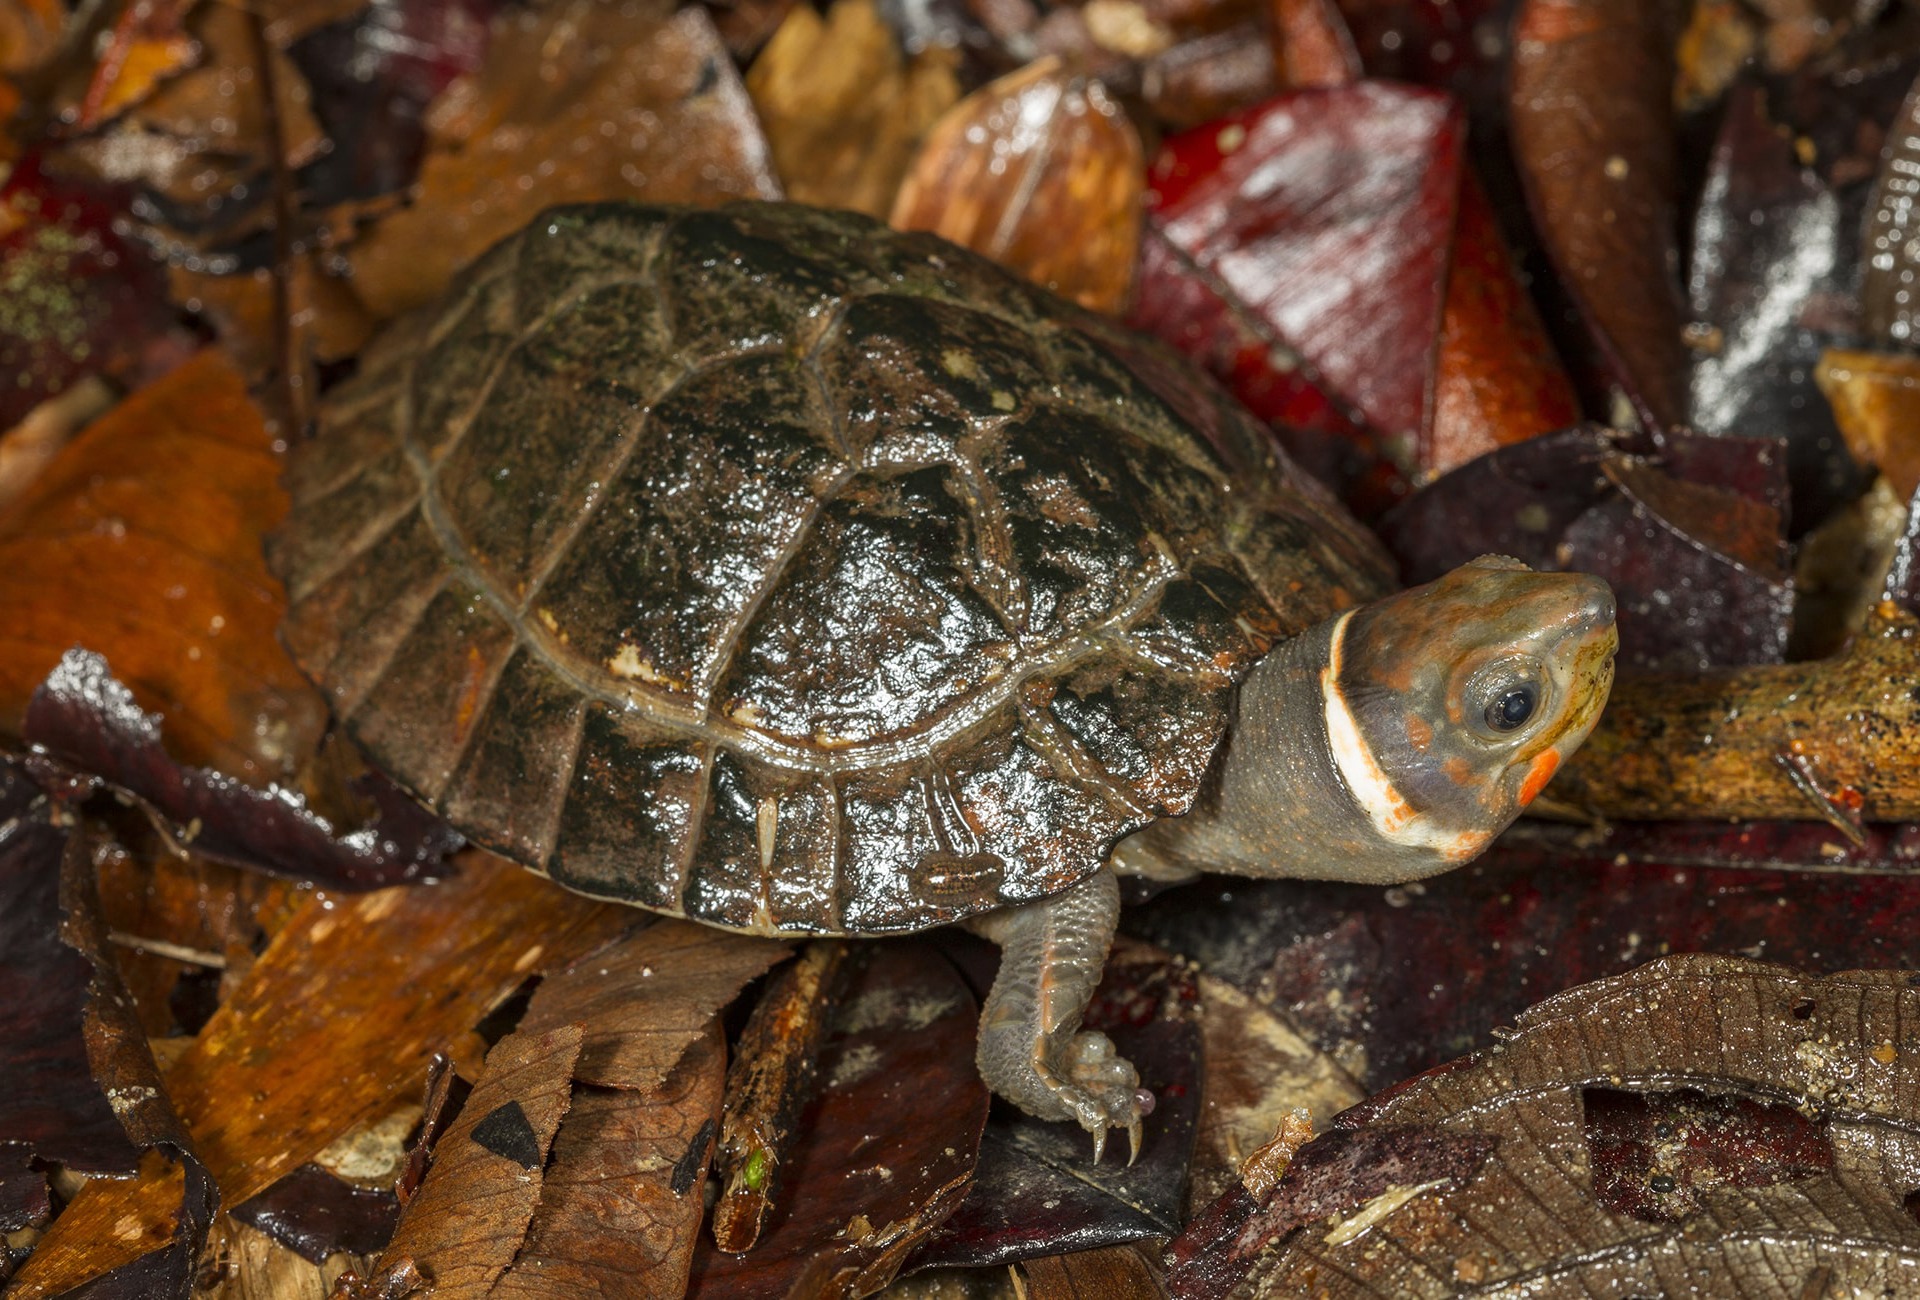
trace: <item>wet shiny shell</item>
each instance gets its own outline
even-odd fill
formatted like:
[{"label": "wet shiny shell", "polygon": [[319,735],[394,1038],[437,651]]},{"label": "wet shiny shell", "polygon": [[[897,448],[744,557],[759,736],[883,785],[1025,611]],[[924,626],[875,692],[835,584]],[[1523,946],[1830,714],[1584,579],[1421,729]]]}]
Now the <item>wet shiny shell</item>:
[{"label": "wet shiny shell", "polygon": [[1181,362],[931,236],[896,234],[863,218],[776,204],[702,212],[599,204],[554,210],[489,253],[434,307],[392,329],[327,403],[319,437],[295,459],[291,518],[274,549],[292,601],[283,638],[375,762],[477,841],[582,891],[735,928],[857,933],[911,930],[1050,894],[1095,871],[1117,837],[1191,805],[1229,722],[1233,685],[1272,642],[1388,585],[1389,567],[1375,543],[1288,463],[1261,428]]}]

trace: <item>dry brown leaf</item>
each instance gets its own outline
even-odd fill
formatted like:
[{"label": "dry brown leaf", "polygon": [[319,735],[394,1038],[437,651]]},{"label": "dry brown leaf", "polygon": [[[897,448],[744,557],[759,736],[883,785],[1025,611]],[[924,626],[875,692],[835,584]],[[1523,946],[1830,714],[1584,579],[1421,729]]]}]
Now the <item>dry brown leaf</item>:
[{"label": "dry brown leaf", "polygon": [[1815,379],[1833,409],[1834,417],[1852,453],[1863,462],[1879,467],[1903,501],[1911,497],[1920,483],[1920,358],[1907,354],[1829,349],[1822,354]]},{"label": "dry brown leaf", "polygon": [[638,1091],[578,1085],[546,1170],[535,1219],[512,1269],[490,1293],[499,1300],[590,1300],[608,1295],[630,1300],[670,1300],[683,1294],[702,1215],[709,1154],[717,1127],[726,1063],[725,1035],[717,1018],[657,1087]]},{"label": "dry brown leaf", "polygon": [[[169,268],[170,297],[185,309],[205,317],[215,327],[221,343],[256,386],[283,366],[277,315],[279,308],[271,269],[261,268],[238,275],[216,275],[175,264]],[[286,307],[295,355],[323,362],[339,361],[360,351],[376,325],[348,284],[322,271],[319,256],[308,253],[296,256],[291,265]]]},{"label": "dry brown leaf", "polygon": [[11,74],[22,72],[38,64],[54,51],[67,22],[67,11],[61,0],[15,0],[0,7],[0,72]]},{"label": "dry brown leaf", "polygon": [[789,946],[779,941],[736,934],[682,920],[662,920],[578,961],[567,972],[544,982],[532,998],[520,1027],[523,1032],[538,1032],[571,1022],[585,1025],[586,1040],[575,1075],[581,1082],[600,1086],[653,1091],[659,1088],[684,1054],[745,985],[787,955]]},{"label": "dry brown leaf", "polygon": [[902,56],[892,29],[880,17],[873,0],[836,0],[824,21],[810,5],[795,6],[747,73],[746,85],[765,128],[775,167],[791,199],[822,206],[857,210],[885,219],[916,149],[933,125],[961,96],[954,51],[932,45],[909,61]]},{"label": "dry brown leaf", "polygon": [[1025,1261],[1017,1267],[1024,1275],[1026,1300],[1146,1300],[1167,1295],[1158,1265],[1148,1243],[1114,1246]]},{"label": "dry brown leaf", "polygon": [[[472,1025],[532,972],[564,963],[607,942],[635,919],[629,910],[580,898],[492,856],[472,851],[459,858],[460,873],[439,885],[391,888],[348,900],[309,898],[165,1077],[172,1101],[228,1205],[241,1203],[311,1158],[342,1132],[379,1117],[416,1088],[433,1053]],[[54,1296],[92,1275],[43,1267],[49,1245],[107,1223],[134,1227],[167,1220],[179,1200],[166,1201],[146,1179],[117,1183],[98,1179],[86,1185],[51,1227],[8,1300]]]},{"label": "dry brown leaf", "polygon": [[[253,22],[245,8],[227,3],[206,3],[197,7],[187,26],[203,52],[198,66],[157,86],[126,118],[129,131],[168,137],[187,153],[245,159],[256,168],[271,157],[268,121],[261,87]],[[307,83],[291,60],[276,48],[272,71],[282,155],[288,167],[299,167],[317,158],[327,141],[313,113]],[[175,194],[179,199],[204,201],[208,194]]]},{"label": "dry brown leaf", "polygon": [[1904,1204],[1920,1152],[1920,1055],[1911,1038],[1920,996],[1908,971],[1858,971],[1823,977],[1732,957],[1700,954],[1669,958],[1556,995],[1526,1012],[1501,1044],[1386,1093],[1349,1117],[1354,1124],[1498,1138],[1490,1160],[1460,1191],[1423,1193],[1380,1208],[1363,1234],[1311,1225],[1291,1237],[1258,1294],[1369,1297],[1453,1292],[1559,1297],[1695,1294],[1697,1278],[1739,1278],[1744,1297],[1906,1294],[1920,1275],[1920,1228]]},{"label": "dry brown leaf", "polygon": [[421,169],[415,204],[373,225],[350,254],[356,290],[375,316],[389,317],[433,299],[459,267],[554,203],[618,199],[653,202],[715,203],[729,199],[780,197],[751,103],[705,11],[694,5],[665,20],[648,5],[573,5],[514,11],[499,19],[480,75],[454,83],[431,110],[432,141]]},{"label": "dry brown leaf", "polygon": [[980,88],[946,113],[929,135],[900,189],[889,220],[899,230],[930,230],[986,256],[1090,308],[1116,313],[1126,305],[1140,239],[1145,178],[1142,144],[1130,120],[1097,81],[1071,71],[1058,58],[1048,56]]},{"label": "dry brown leaf", "polygon": [[362,1272],[369,1261],[345,1254],[334,1254],[318,1266],[260,1230],[225,1216],[216,1220],[204,1258],[218,1263],[205,1271],[202,1287],[195,1292],[195,1300],[326,1300],[341,1272],[350,1267]]},{"label": "dry brown leaf", "polygon": [[1206,1063],[1202,1105],[1191,1163],[1187,1203],[1189,1214],[1211,1203],[1240,1176],[1241,1165],[1272,1137],[1297,1107],[1310,1110],[1317,1128],[1364,1097],[1365,1091],[1343,1068],[1270,1010],[1227,982],[1201,973],[1199,979],[1203,1057]]},{"label": "dry brown leaf", "polygon": [[514,1260],[525,1238],[541,1194],[548,1154],[571,1099],[571,1077],[581,1049],[582,1029],[569,1023],[541,1032],[516,1031],[500,1041],[488,1055],[485,1069],[462,1110],[439,1143],[432,1164],[416,1196],[408,1203],[391,1242],[353,1295],[387,1296],[387,1281],[413,1271],[430,1283],[431,1293],[442,1296],[484,1296]]},{"label": "dry brown leaf", "polygon": [[257,784],[286,778],[317,742],[326,706],[275,638],[285,599],[261,558],[262,540],[287,509],[273,442],[229,359],[211,349],[119,405],[68,445],[0,522],[0,602],[9,612],[0,644],[0,725],[17,731],[28,698],[68,649],[78,644],[107,656],[144,708],[165,715],[170,750],[183,762],[206,765]]}]

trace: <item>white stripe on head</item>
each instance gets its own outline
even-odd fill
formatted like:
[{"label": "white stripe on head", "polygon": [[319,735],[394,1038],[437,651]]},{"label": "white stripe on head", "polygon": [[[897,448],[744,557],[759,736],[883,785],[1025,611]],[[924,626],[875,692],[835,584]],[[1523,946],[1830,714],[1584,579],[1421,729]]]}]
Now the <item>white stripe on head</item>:
[{"label": "white stripe on head", "polygon": [[1338,773],[1382,840],[1395,846],[1435,850],[1452,861],[1463,861],[1477,854],[1489,836],[1481,832],[1456,830],[1436,825],[1406,802],[1379,764],[1357,725],[1340,685],[1344,636],[1352,610],[1341,615],[1332,629],[1327,666],[1320,673],[1326,734]]}]

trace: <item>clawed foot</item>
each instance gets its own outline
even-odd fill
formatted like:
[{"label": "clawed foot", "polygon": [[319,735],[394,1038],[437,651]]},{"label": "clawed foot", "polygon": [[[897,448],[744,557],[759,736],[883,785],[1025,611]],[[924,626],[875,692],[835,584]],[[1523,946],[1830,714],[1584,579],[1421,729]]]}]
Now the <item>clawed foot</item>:
[{"label": "clawed foot", "polygon": [[1108,1129],[1122,1127],[1128,1130],[1130,1146],[1129,1166],[1138,1158],[1142,1142],[1142,1120],[1153,1108],[1153,1094],[1139,1086],[1138,1073],[1129,1061],[1118,1054],[1109,1038],[1101,1032],[1089,1031],[1074,1034],[1064,1046],[1056,1047],[1043,1039],[1037,1045],[1032,1064],[1037,1079],[1068,1116],[1093,1135],[1095,1164],[1102,1160]]}]

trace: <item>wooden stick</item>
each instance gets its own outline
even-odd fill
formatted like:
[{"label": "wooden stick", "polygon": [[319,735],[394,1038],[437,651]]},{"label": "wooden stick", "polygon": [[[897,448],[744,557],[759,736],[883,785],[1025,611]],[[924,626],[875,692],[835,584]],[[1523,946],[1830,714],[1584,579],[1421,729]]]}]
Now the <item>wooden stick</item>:
[{"label": "wooden stick", "polygon": [[1650,675],[1619,682],[1593,735],[1549,789],[1554,801],[1611,818],[1820,819],[1857,839],[1860,822],[1920,819],[1920,619],[1885,599],[1870,613],[1864,630],[1839,654],[1824,660],[1696,675]]},{"label": "wooden stick", "polygon": [[716,1172],[723,1189],[712,1215],[712,1234],[719,1249],[732,1254],[747,1251],[756,1241],[774,1193],[776,1176],[792,1142],[794,1125],[812,1090],[818,1053],[832,1015],[836,978],[848,950],[843,941],[822,940],[811,942],[793,964],[774,974],[741,1035],[727,1078]]}]

